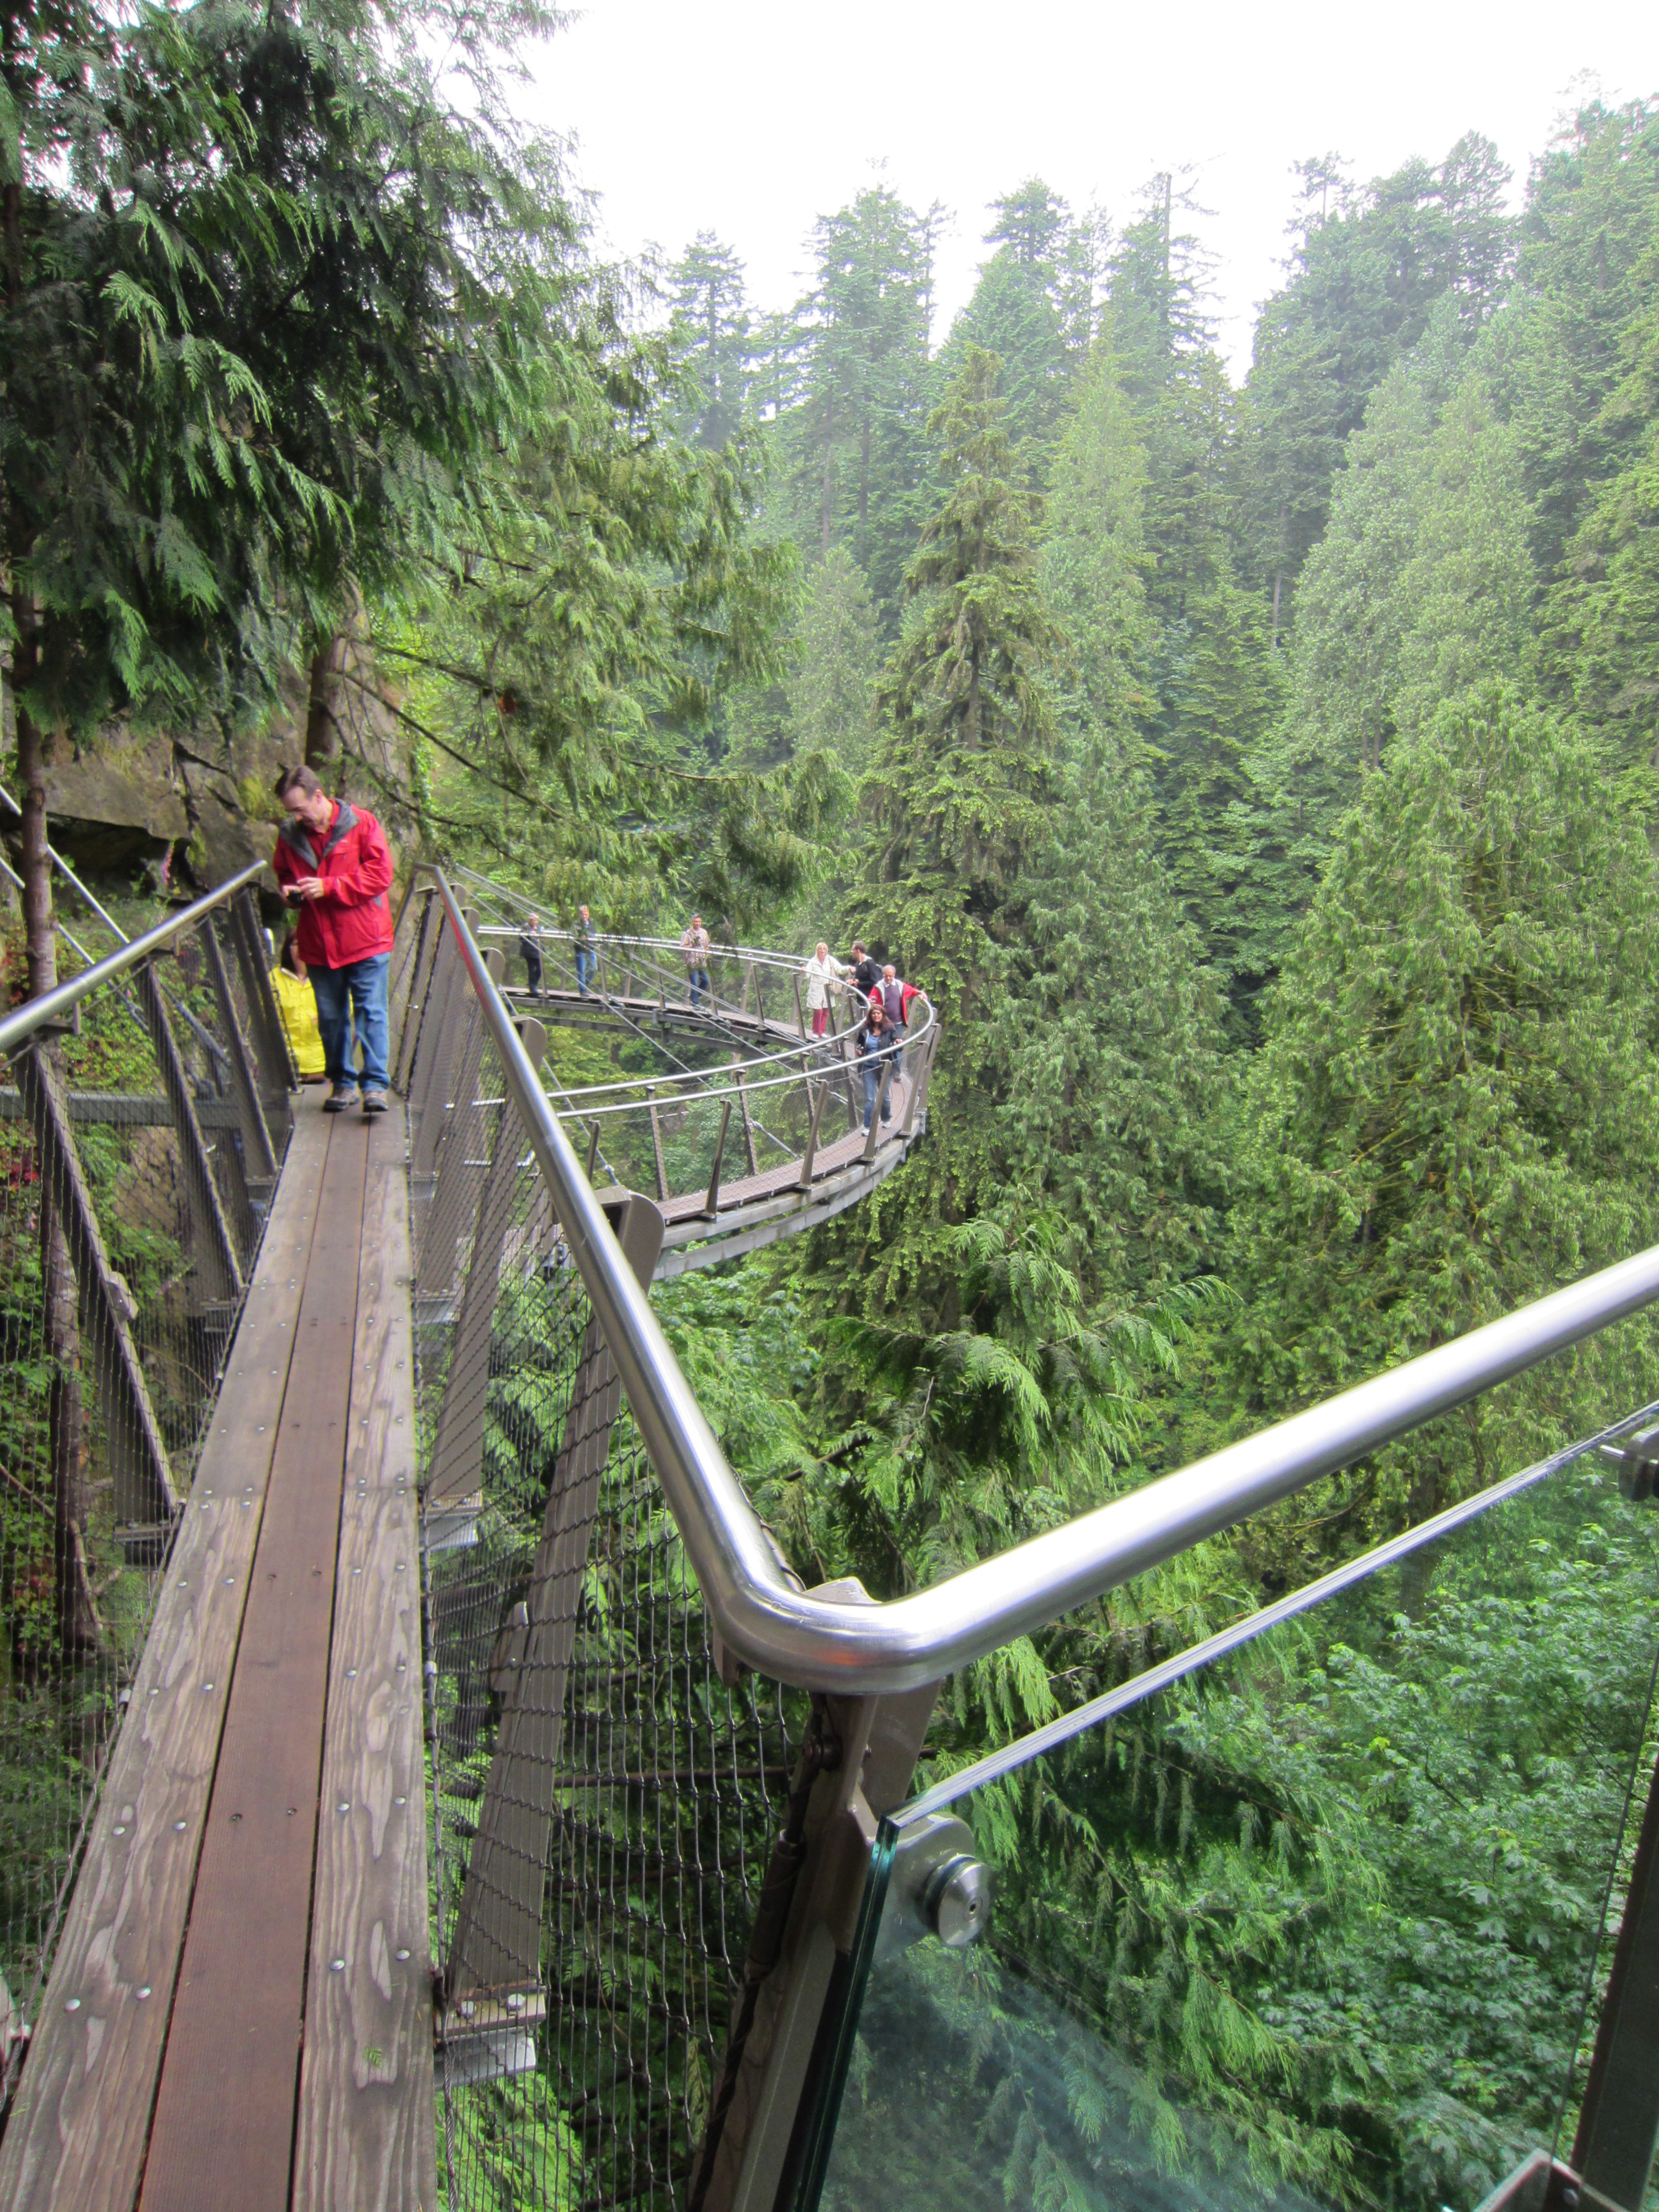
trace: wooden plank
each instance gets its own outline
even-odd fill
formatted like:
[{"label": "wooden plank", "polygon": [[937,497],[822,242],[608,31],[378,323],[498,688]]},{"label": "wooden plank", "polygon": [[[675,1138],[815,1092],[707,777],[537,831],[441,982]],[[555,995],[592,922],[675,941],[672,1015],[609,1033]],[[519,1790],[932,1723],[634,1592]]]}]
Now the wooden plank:
[{"label": "wooden plank", "polygon": [[419,1565],[407,1179],[401,1146],[377,1151],[371,1162],[363,1215],[362,1262],[345,1488],[337,1583],[292,2212],[433,2212],[437,2202],[433,2036],[422,1711]]},{"label": "wooden plank", "polygon": [[129,2212],[137,2193],[238,1633],[240,1626],[319,1201],[319,1172],[330,1126],[319,1113],[301,1113],[229,1354],[222,1398],[203,1449],[70,1904],[13,2113],[0,2142],[0,2203],[17,2212]]},{"label": "wooden plank", "polygon": [[140,2203],[143,2212],[287,2212],[307,1960],[331,1617],[351,1379],[366,1170],[372,1125],[357,1121],[331,1127],[296,1327],[291,1384],[283,1399],[167,2040]]}]

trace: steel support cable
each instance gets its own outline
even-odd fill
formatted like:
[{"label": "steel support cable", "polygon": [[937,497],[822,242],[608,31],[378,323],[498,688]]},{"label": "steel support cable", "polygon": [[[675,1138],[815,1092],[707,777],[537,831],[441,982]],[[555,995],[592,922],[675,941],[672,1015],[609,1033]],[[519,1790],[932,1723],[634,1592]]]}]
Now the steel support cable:
[{"label": "steel support cable", "polygon": [[920,1592],[883,1604],[848,1606],[794,1588],[729,1466],[581,1171],[568,1138],[541,1090],[447,881],[438,884],[464,964],[548,1181],[563,1211],[565,1233],[708,1608],[729,1648],[765,1675],[798,1686],[886,1694],[929,1683],[1054,1620],[1659,1299],[1659,1247],[1614,1265]]}]

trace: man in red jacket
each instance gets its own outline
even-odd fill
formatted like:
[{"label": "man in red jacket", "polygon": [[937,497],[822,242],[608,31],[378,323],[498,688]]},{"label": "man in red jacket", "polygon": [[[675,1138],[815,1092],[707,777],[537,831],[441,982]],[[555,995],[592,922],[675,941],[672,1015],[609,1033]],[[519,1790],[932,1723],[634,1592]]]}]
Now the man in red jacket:
[{"label": "man in red jacket", "polygon": [[308,766],[284,769],[275,788],[286,813],[271,865],[289,902],[299,908],[294,949],[312,982],[331,1090],[324,1111],[342,1112],[359,1102],[358,1082],[349,1060],[353,1028],[362,1052],[362,1104],[366,1115],[386,1113],[388,1047],[387,985],[392,931],[388,897],[394,866],[385,832],[373,814],[329,797]]}]

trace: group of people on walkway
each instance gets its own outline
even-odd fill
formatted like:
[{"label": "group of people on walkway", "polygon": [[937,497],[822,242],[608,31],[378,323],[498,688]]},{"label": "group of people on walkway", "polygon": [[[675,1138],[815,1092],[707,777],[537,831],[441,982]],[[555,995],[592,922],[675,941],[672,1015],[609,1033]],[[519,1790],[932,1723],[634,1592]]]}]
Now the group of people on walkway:
[{"label": "group of people on walkway", "polygon": [[[905,1035],[910,1025],[914,1001],[926,997],[920,988],[899,975],[896,963],[877,963],[861,940],[854,942],[848,963],[835,958],[822,940],[803,968],[813,1036],[822,1038],[828,1029],[831,990],[849,988],[863,1010],[852,1044],[865,1087],[865,1129],[870,1129],[878,1108],[884,1123],[891,1118],[891,1086],[904,1074]],[[892,1075],[884,1088],[882,1078],[890,1065]]]}]

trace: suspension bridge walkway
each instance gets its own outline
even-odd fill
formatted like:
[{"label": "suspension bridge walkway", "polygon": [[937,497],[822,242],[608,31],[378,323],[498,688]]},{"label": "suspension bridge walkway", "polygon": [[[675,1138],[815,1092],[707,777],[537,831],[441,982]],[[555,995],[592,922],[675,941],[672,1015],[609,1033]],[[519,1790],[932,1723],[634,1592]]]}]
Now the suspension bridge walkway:
[{"label": "suspension bridge walkway", "polygon": [[[397,1116],[331,1116],[294,1080],[265,965],[251,871],[0,1024],[0,1598],[9,1638],[0,1740],[11,1796],[0,1806],[0,2207],[23,2212],[817,2212],[913,2201],[916,2168],[990,2097],[1032,2113],[1082,2173],[1103,2140],[1068,2118],[1082,2081],[1111,2109],[1112,2202],[1182,2209],[1261,2193],[1260,2160],[1206,2115],[1205,2181],[1188,2190],[1145,2132],[1146,2097],[1109,2021],[1045,1968],[992,2016],[948,1970],[985,1939],[993,1905],[975,1810],[1014,1777],[1254,1638],[1538,1492],[1597,1451],[1634,1512],[1659,1474],[1649,1407],[920,1792],[913,1778],[942,1680],[959,1668],[1659,1297],[1659,1254],[1644,1255],[938,1585],[878,1604],[848,1578],[804,1588],[733,1476],[651,1308],[650,1285],[827,1219],[877,1189],[921,1137],[939,1028],[925,1004],[880,1073],[870,1125],[845,1002],[813,1036],[784,957],[728,946],[694,1000],[672,943],[607,938],[580,982],[565,939],[547,933],[538,991],[505,980],[526,915],[498,886],[426,875],[400,913],[392,971]],[[1659,2118],[1651,1992],[1659,1986],[1659,1795],[1604,1845],[1629,1875],[1570,2153],[1522,2142],[1488,2206],[1640,2205]],[[860,2035],[890,2058],[846,2094]],[[1030,1962],[999,1955],[1009,1992]]]}]

